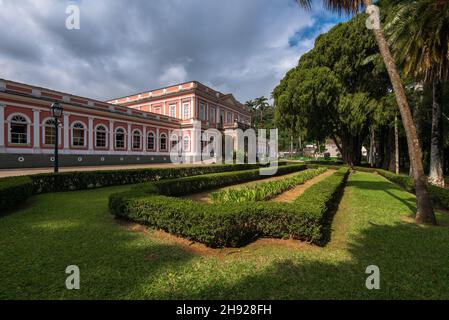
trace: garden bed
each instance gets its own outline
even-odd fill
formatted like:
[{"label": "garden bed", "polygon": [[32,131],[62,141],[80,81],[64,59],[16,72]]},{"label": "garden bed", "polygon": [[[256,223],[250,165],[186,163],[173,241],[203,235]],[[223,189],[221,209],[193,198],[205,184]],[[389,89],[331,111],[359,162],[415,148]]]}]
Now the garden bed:
[{"label": "garden bed", "polygon": [[[231,181],[251,176],[251,172],[238,172],[234,173],[209,175],[187,178],[169,180],[141,185],[128,192],[111,195],[109,201],[110,212],[114,215],[180,236],[190,240],[203,243],[210,247],[240,247],[260,237],[283,238],[292,238],[306,241],[321,245],[325,244],[328,239],[330,230],[328,226],[332,210],[338,201],[349,173],[348,168],[343,168],[308,189],[292,203],[281,203],[264,201],[236,203],[232,205],[226,204],[207,204],[179,198],[194,191],[212,189],[222,185],[229,185]],[[186,188],[189,184],[190,190]]]}]

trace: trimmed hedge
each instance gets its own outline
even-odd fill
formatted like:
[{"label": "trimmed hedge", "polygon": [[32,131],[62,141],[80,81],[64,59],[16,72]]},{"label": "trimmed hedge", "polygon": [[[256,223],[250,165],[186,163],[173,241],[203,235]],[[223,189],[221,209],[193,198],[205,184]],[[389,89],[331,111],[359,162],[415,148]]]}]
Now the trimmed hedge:
[{"label": "trimmed hedge", "polygon": [[33,189],[32,181],[29,177],[23,176],[16,177],[6,178],[0,179],[0,216],[24,201],[32,195]]},{"label": "trimmed hedge", "polygon": [[342,168],[331,176],[316,184],[314,190],[322,194],[320,198],[315,197],[306,192],[301,197],[307,198],[291,203],[265,202],[249,202],[239,203],[232,206],[219,204],[208,204],[155,194],[161,190],[153,184],[145,190],[141,188],[139,193],[123,193],[111,195],[109,204],[110,212],[115,216],[124,218],[182,236],[191,240],[203,243],[210,247],[239,247],[259,237],[285,238],[290,236],[296,239],[308,241],[321,245],[327,242],[329,229],[327,225],[334,203],[343,187],[349,172],[348,168]]},{"label": "trimmed hedge", "polygon": [[[211,174],[194,176],[176,179],[169,179],[163,180],[153,183],[136,186],[134,189],[145,188],[157,188],[157,193],[169,196],[179,196],[196,193],[244,182],[268,178],[271,176],[261,175],[261,170],[271,170],[269,169],[252,169],[254,170],[249,170],[234,172],[228,172]],[[291,173],[307,169],[306,165],[298,164],[277,167],[277,172],[272,176],[277,176]]]},{"label": "trimmed hedge", "polygon": [[[133,184],[164,179],[184,177],[195,175],[201,175],[219,172],[230,172],[260,168],[261,166],[257,164],[233,164],[229,165],[198,166],[194,167],[162,168],[161,169],[153,168],[143,169],[94,171],[41,174],[32,175],[24,177],[9,177],[0,179],[0,215],[6,210],[25,200],[33,194],[80,190],[110,186],[120,185]],[[286,165],[287,162],[279,162],[279,169]]]},{"label": "trimmed hedge", "polygon": [[[222,172],[229,172],[261,168],[259,164],[231,164],[229,165],[219,165],[171,168],[154,168],[140,169],[118,170],[107,170],[75,172],[70,172],[54,174],[40,174],[29,176],[33,181],[34,193],[43,193],[67,191],[81,190],[120,185],[134,184],[165,179],[169,179]],[[280,162],[279,165],[282,166],[286,164]]]},{"label": "trimmed hedge", "polygon": [[255,185],[255,186],[239,188],[234,188],[212,193],[211,198],[214,203],[219,203],[223,204],[230,203],[237,203],[251,201],[262,201],[271,199],[276,196],[323,173],[328,169],[322,167],[321,168],[305,170],[291,177],[280,180],[266,182]]}]

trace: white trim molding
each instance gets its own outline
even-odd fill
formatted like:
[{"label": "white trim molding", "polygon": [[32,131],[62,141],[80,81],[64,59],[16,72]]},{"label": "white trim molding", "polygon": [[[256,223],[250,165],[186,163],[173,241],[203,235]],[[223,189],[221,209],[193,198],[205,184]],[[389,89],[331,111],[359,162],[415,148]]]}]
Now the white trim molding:
[{"label": "white trim molding", "polygon": [[4,114],[5,105],[0,104],[0,149],[3,149],[5,145],[5,112]]}]

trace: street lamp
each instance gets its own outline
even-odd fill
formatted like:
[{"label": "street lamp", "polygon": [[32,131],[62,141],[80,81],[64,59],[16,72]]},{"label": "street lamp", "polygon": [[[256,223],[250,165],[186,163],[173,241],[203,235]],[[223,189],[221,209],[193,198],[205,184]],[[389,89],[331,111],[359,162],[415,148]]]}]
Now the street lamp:
[{"label": "street lamp", "polygon": [[58,174],[59,168],[58,150],[59,140],[59,129],[58,131],[59,123],[59,119],[61,118],[63,111],[63,109],[58,102],[52,104],[50,110],[51,110],[51,114],[54,120],[55,130],[55,139],[54,160],[54,172]]}]

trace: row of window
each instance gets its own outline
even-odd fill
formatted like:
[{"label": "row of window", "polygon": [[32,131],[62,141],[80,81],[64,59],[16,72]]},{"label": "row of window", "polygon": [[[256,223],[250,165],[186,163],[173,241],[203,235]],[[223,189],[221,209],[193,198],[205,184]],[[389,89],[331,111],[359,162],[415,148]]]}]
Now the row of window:
[{"label": "row of window", "polygon": [[[29,128],[29,124],[25,117],[21,115],[15,115],[10,122],[10,143],[15,144],[28,144]],[[81,122],[75,122],[72,127],[72,146],[77,147],[86,147],[86,128]],[[56,138],[55,124],[53,119],[49,119],[44,124],[44,145],[54,145]],[[95,130],[95,146],[98,148],[106,148],[108,140],[108,132],[105,126],[101,125],[98,125]],[[115,131],[115,149],[125,149],[126,142],[126,131],[122,128],[117,128]],[[141,149],[142,145],[142,133],[138,130],[134,130],[132,133],[132,149]],[[152,132],[147,133],[147,150],[156,150],[156,135]],[[162,132],[159,136],[159,145],[161,151],[167,151],[167,134]],[[187,135],[184,139],[184,149],[187,150],[190,148],[190,139]],[[177,135],[172,138],[172,148],[178,143]]]}]

